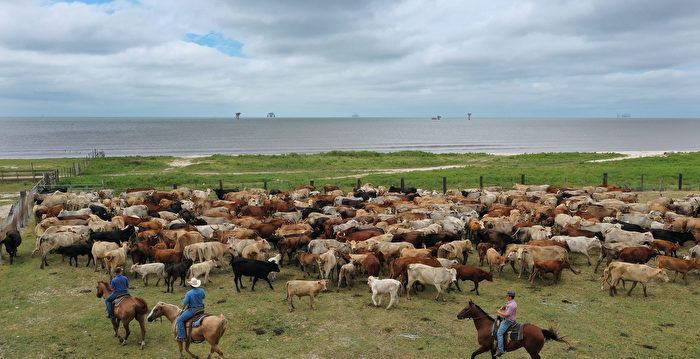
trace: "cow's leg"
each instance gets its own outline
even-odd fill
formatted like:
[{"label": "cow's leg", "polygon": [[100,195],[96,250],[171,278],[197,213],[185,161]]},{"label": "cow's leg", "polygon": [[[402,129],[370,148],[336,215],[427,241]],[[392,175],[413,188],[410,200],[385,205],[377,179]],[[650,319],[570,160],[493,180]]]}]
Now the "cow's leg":
[{"label": "cow's leg", "polygon": [[269,285],[270,289],[273,290],[274,290],[274,289],[269,278],[265,277],[262,279],[266,280]]},{"label": "cow's leg", "polygon": [[[633,284],[628,292],[628,294],[626,295],[630,296],[632,291],[636,286],[638,282],[636,281],[634,281]],[[646,286],[644,283],[643,285],[645,289],[644,291],[645,293],[645,297],[646,295]]]},{"label": "cow's leg", "polygon": [[478,289],[479,281],[477,280],[478,281],[473,281],[475,287],[470,291],[476,291],[476,294],[479,295],[480,295]]},{"label": "cow's leg", "polygon": [[589,266],[593,264],[591,262],[590,260],[590,256],[586,253],[585,253],[588,263]]},{"label": "cow's leg", "polygon": [[683,274],[683,278],[686,285],[688,285],[687,276],[687,272],[686,272],[684,273]]},{"label": "cow's leg", "polygon": [[644,295],[646,297],[648,297],[646,289],[647,289],[646,283],[642,283]]},{"label": "cow's leg", "polygon": [[678,275],[678,271],[675,271],[674,278],[673,277],[673,282],[675,282],[675,279],[676,281]]},{"label": "cow's leg", "polygon": [[377,301],[376,303],[377,292],[373,291],[372,296],[371,295],[372,302],[375,307],[378,306]]},{"label": "cow's leg", "polygon": [[253,279],[253,282],[251,287],[251,291],[254,291],[254,287],[258,279],[258,278],[256,275]]},{"label": "cow's leg", "polygon": [[316,308],[314,304],[314,295],[310,295],[309,298],[310,296],[310,306],[312,310],[315,310]]},{"label": "cow's leg", "polygon": [[240,290],[238,284],[238,278],[237,274],[234,278],[234,283],[236,287],[237,292],[241,293],[240,292]]}]

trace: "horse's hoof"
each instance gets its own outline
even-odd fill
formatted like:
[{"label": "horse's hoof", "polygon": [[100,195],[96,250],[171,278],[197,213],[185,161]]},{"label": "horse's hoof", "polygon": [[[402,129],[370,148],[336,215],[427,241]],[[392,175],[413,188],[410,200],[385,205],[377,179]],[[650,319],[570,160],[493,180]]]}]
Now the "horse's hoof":
[{"label": "horse's hoof", "polygon": [[143,350],[145,345],[145,342],[142,342],[140,346],[140,350]]}]

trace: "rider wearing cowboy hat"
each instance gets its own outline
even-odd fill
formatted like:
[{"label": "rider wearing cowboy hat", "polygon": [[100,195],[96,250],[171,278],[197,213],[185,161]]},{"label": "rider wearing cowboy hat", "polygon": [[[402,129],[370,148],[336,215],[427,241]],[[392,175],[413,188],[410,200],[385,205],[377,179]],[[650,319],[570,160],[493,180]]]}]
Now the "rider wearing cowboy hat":
[{"label": "rider wearing cowboy hat", "polygon": [[497,333],[498,345],[498,349],[495,355],[498,357],[504,354],[504,340],[503,336],[507,329],[516,322],[517,304],[514,300],[515,294],[515,290],[509,290],[506,295],[506,297],[508,300],[507,304],[503,306],[497,311],[499,315],[503,317],[501,322]]},{"label": "rider wearing cowboy hat", "polygon": [[130,285],[129,279],[122,274],[123,271],[121,267],[117,267],[114,271],[116,275],[112,280],[109,287],[113,290],[113,293],[105,299],[108,315],[107,313],[107,318],[113,318],[115,317],[113,305],[113,301],[119,296],[124,294],[128,294],[128,288]]},{"label": "rider wearing cowboy hat", "polygon": [[194,316],[198,312],[204,310],[203,300],[206,296],[205,292],[200,286],[202,282],[195,277],[193,277],[187,282],[192,288],[186,294],[183,303],[186,309],[181,313],[177,320],[177,341],[184,341],[186,338],[185,322]]}]

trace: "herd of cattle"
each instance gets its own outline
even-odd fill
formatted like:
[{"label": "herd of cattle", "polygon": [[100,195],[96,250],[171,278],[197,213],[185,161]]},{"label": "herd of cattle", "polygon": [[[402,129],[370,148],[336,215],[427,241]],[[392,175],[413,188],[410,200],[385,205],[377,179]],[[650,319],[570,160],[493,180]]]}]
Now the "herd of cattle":
[{"label": "herd of cattle", "polygon": [[[285,285],[290,311],[293,296],[310,296],[312,309],[314,297],[337,278],[337,289],[352,285],[355,276],[365,272],[375,305],[381,304],[381,295],[390,295],[389,308],[396,303],[398,292],[405,289],[407,296],[416,283],[436,287],[438,300],[451,285],[465,279],[473,282],[477,294],[480,280],[492,281],[509,262],[514,271],[529,273],[530,282],[546,273],[553,273],[555,284],[564,268],[579,273],[571,267],[572,254],[584,255],[591,266],[589,251],[597,247],[600,253],[594,272],[604,260],[602,285],[608,284],[612,296],[620,279],[643,284],[646,297],[646,283],[656,278],[669,282],[665,269],[681,273],[687,284],[687,271],[700,268],[700,217],[700,196],[675,199],[660,197],[638,204],[637,195],[615,186],[577,188],[515,185],[515,189],[483,188],[442,193],[367,184],[347,194],[328,184],[320,191],[309,185],[285,192],[258,189],[201,191],[184,188],[167,191],[144,188],[129,189],[118,196],[111,190],[82,193],[53,192],[35,195],[36,245],[32,254],[41,253],[41,268],[48,264],[47,256],[53,252],[69,257],[69,265],[78,266],[78,256],[87,256],[97,272],[101,264],[110,273],[131,258],[130,272],[141,275],[146,286],[149,275],[164,280],[169,291],[173,291],[178,278],[183,286],[187,277],[199,277],[206,286],[213,268],[232,269],[237,292],[243,287],[242,276],[253,277],[251,291],[259,279],[270,284],[283,265],[298,264],[306,277],[314,268],[321,281],[289,280]],[[465,265],[469,254],[476,249],[481,267],[486,261],[491,271]],[[21,239],[9,234],[2,238],[11,257]],[[679,255],[686,242],[696,243],[682,259]],[[646,264],[656,257],[656,268]],[[381,274],[391,279],[379,279]]]}]

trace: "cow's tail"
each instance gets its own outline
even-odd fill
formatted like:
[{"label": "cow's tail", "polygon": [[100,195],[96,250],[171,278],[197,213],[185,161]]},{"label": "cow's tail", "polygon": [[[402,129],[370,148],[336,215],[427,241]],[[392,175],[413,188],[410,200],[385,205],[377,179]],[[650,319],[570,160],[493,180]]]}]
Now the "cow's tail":
[{"label": "cow's tail", "polygon": [[288,282],[285,284],[286,296],[286,300],[289,300],[290,296],[289,289],[290,282]]},{"label": "cow's tail", "polygon": [[553,340],[564,343],[570,346],[570,345],[567,340],[566,342],[564,335],[560,337],[556,331],[552,328],[547,329],[542,329],[543,337],[544,335],[545,340]]},{"label": "cow's tail", "polygon": [[605,289],[604,288],[605,283],[611,284],[609,281],[610,275],[610,268],[609,266],[605,268],[604,267],[603,274],[601,281],[601,290]]}]

